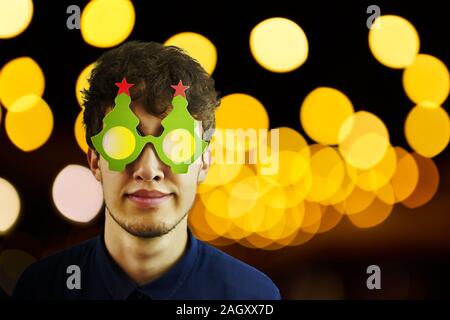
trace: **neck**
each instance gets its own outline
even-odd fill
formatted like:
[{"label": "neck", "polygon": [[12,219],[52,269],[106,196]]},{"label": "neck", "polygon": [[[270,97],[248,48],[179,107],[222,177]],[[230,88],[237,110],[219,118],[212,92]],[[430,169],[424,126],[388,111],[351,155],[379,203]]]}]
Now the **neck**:
[{"label": "neck", "polygon": [[183,219],[173,230],[163,236],[151,238],[140,238],[129,233],[125,230],[113,220],[106,210],[105,217],[104,239],[107,250],[113,259],[130,278],[140,285],[150,282],[160,277],[170,269],[182,256],[186,248],[188,235],[187,232],[187,218]]}]

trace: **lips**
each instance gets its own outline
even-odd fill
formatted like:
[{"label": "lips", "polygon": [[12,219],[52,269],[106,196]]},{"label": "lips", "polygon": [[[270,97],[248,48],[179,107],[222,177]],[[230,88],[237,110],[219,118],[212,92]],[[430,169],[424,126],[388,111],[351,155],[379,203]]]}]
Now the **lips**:
[{"label": "lips", "polygon": [[156,207],[167,201],[171,196],[172,198],[172,193],[166,193],[156,190],[149,190],[141,189],[134,192],[127,194],[127,198],[134,203],[137,207],[141,208],[145,208]]}]

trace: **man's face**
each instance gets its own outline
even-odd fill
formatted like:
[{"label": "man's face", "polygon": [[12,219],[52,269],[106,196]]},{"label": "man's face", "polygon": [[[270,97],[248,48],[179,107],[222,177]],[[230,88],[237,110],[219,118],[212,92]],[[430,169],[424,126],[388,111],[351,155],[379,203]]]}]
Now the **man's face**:
[{"label": "man's face", "polygon": [[[210,153],[209,149],[190,166],[188,172],[184,174],[174,174],[169,167],[159,159],[152,144],[147,144],[138,158],[133,162],[126,166],[125,170],[121,172],[109,170],[108,164],[104,158],[99,155],[99,158],[90,148],[88,154],[88,160],[92,171],[97,180],[102,183],[106,210],[106,214],[110,214],[113,219],[126,231],[136,236],[143,237],[152,237],[164,235],[177,226],[186,216],[193,204],[198,183],[204,180],[210,163]],[[150,135],[158,136],[162,133],[161,119],[146,112],[142,104],[133,102],[131,108],[140,120],[138,129],[142,135]]]}]

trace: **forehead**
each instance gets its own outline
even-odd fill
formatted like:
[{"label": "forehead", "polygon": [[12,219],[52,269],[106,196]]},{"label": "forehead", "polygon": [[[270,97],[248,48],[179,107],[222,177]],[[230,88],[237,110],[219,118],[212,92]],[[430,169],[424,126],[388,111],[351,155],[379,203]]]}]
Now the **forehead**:
[{"label": "forehead", "polygon": [[169,110],[166,110],[163,114],[159,115],[154,115],[148,112],[142,103],[138,102],[133,102],[130,107],[134,114],[139,118],[140,122],[138,126],[139,131],[143,134],[148,135],[156,135],[161,133],[162,127],[161,122],[163,118],[167,116]]}]

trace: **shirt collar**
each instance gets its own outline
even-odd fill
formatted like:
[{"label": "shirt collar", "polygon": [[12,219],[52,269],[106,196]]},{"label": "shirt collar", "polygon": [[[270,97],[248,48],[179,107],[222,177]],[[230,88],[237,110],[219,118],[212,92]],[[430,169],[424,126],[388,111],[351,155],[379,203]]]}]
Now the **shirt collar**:
[{"label": "shirt collar", "polygon": [[182,257],[177,261],[175,265],[159,278],[146,284],[139,286],[131,280],[112,258],[108,252],[104,242],[103,230],[97,238],[96,245],[96,261],[97,271],[100,275],[108,291],[113,299],[123,300],[127,298],[135,289],[140,288],[152,299],[170,299],[182,285],[185,281],[193,268],[198,255],[198,241],[193,235],[190,229],[187,227],[188,237],[187,247]]}]

